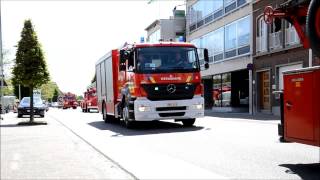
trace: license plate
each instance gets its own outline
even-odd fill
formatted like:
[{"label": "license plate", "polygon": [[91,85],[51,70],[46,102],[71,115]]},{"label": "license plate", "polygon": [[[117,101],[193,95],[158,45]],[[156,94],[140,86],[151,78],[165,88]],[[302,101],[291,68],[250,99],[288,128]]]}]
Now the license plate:
[{"label": "license plate", "polygon": [[177,103],[168,103],[169,108],[170,107],[174,107],[177,106]]}]

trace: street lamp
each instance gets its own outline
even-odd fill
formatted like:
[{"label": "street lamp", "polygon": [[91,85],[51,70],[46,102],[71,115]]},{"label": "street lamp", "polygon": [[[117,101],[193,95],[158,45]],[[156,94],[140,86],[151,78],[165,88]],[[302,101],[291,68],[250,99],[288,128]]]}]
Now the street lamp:
[{"label": "street lamp", "polygon": [[3,88],[4,82],[3,78],[4,80],[3,67],[3,61],[2,44],[2,31],[1,14],[1,0],[0,1],[0,72],[1,70],[0,74],[1,78],[0,91],[0,100],[1,108],[0,119],[2,119],[2,116],[1,115],[4,107],[3,106]]}]

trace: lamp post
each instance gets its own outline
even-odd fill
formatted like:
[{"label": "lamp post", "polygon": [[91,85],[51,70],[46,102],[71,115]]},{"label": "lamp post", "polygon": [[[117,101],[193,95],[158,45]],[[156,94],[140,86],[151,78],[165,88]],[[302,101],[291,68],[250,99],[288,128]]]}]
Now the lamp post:
[{"label": "lamp post", "polygon": [[1,115],[3,111],[3,88],[4,82],[3,65],[3,61],[2,44],[2,30],[1,13],[1,0],[0,1],[0,67],[1,75],[0,73],[1,78],[0,91],[1,91],[0,94],[1,111],[0,115],[0,119],[2,119],[2,116]]}]

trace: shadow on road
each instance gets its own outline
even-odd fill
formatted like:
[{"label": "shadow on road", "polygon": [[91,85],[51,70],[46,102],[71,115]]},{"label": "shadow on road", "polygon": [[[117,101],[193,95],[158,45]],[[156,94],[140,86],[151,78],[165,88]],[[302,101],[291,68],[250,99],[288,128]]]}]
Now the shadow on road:
[{"label": "shadow on road", "polygon": [[196,126],[190,127],[185,127],[180,124],[176,123],[160,121],[142,122],[137,122],[134,127],[133,129],[128,129],[121,125],[120,121],[105,124],[104,121],[96,121],[94,122],[87,123],[90,125],[98,129],[103,130],[108,130],[113,132],[116,133],[113,137],[122,136],[134,136],[143,135],[154,134],[171,133],[184,132],[197,131],[203,129],[203,127]]},{"label": "shadow on road", "polygon": [[289,169],[285,171],[287,172],[285,173],[296,174],[302,178],[300,179],[309,180],[319,180],[320,174],[320,163],[315,163],[311,164],[280,164],[279,166],[285,167]]},{"label": "shadow on road", "polygon": [[251,115],[247,113],[229,113],[213,112],[209,110],[206,110],[205,112],[205,116],[208,116],[222,118],[231,118],[240,119],[257,120],[266,120],[264,121],[271,120],[280,120],[280,117],[272,115],[266,114],[261,114]]}]

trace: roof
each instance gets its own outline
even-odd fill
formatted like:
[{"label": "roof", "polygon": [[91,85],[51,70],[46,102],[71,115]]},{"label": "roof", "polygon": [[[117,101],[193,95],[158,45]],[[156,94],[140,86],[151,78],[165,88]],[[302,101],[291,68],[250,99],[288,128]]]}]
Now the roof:
[{"label": "roof", "polygon": [[160,23],[160,20],[158,19],[156,20],[149,25],[149,26],[145,28],[145,31],[147,31],[152,28],[156,26],[156,25]]}]

